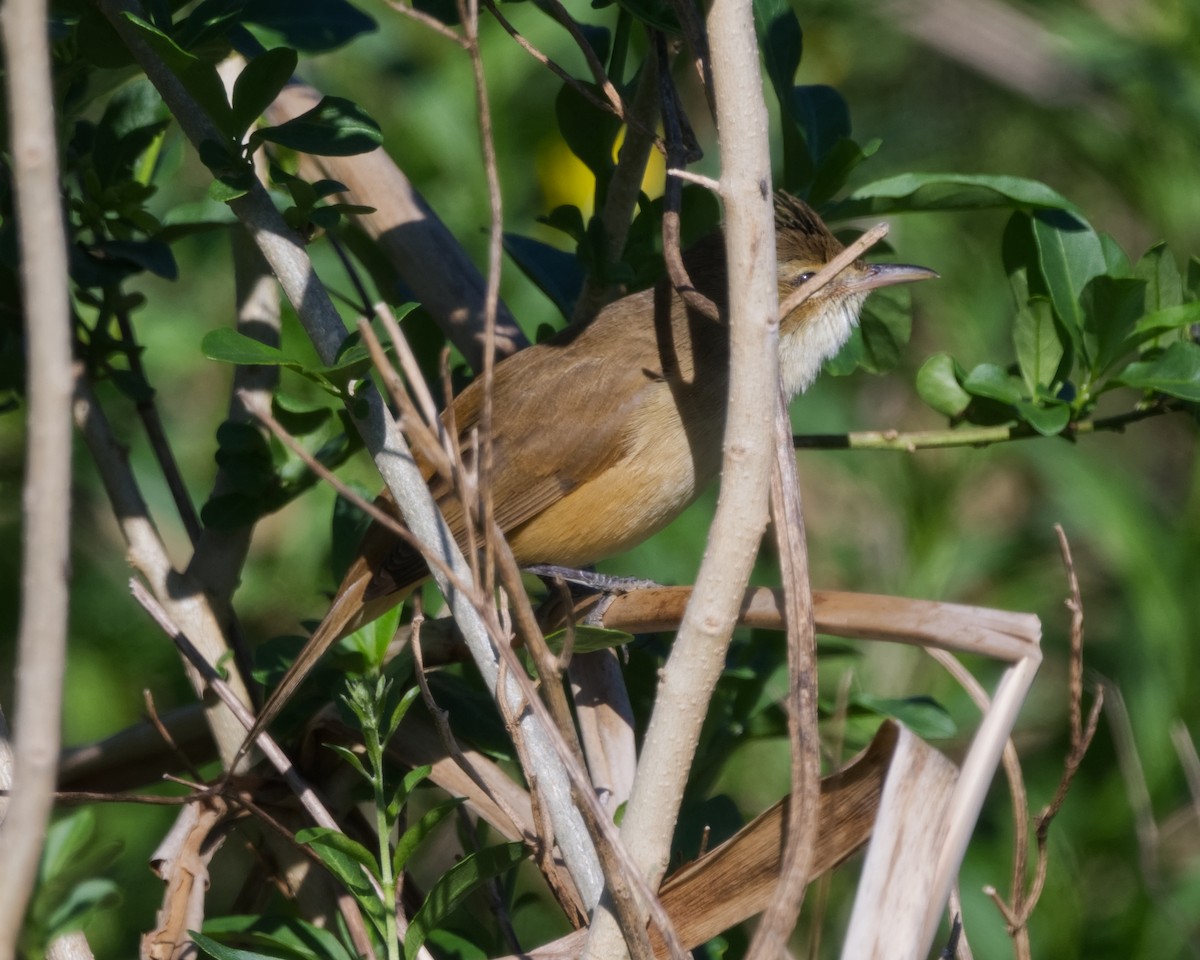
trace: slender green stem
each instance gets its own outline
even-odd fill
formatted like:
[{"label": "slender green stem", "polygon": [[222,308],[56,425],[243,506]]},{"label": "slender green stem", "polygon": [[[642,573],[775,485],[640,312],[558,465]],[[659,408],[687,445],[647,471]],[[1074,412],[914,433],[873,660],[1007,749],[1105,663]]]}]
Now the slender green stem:
[{"label": "slender green stem", "polygon": [[[798,449],[857,449],[914,451],[920,449],[929,449],[987,445],[1044,436],[1025,423],[995,426],[975,426],[938,430],[903,432],[894,430],[857,432],[825,435],[793,435],[793,446]],[[1179,402],[1160,401],[1149,406],[1109,417],[1071,422],[1057,436],[1073,440],[1078,436],[1101,432],[1119,432],[1132,423],[1185,409]]]},{"label": "slender green stem", "polygon": [[387,813],[388,803],[384,782],[383,745],[380,740],[378,725],[384,714],[384,701],[381,693],[375,704],[375,723],[364,724],[364,742],[371,765],[371,776],[374,798],[382,903],[385,927],[384,937],[388,960],[400,960],[401,955],[396,918],[396,881],[393,873],[390,841],[391,829]]}]

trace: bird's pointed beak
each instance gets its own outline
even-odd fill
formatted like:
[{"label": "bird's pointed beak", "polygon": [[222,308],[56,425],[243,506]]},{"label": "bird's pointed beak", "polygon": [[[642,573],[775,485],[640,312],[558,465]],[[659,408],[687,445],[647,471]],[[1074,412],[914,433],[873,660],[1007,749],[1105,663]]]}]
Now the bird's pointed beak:
[{"label": "bird's pointed beak", "polygon": [[930,279],[939,278],[940,274],[930,269],[914,265],[890,264],[870,264],[862,274],[853,280],[854,289],[867,292],[881,287]]}]

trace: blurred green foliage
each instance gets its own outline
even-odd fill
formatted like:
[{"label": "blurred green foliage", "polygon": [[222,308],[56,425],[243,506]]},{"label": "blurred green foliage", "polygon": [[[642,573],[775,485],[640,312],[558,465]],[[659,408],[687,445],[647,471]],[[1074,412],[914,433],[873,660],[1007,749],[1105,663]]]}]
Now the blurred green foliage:
[{"label": "blurred green foliage", "polygon": [[[920,174],[1037,180],[1062,199],[1038,210],[960,209],[895,217],[889,243],[903,260],[935,267],[944,279],[914,292],[912,337],[888,376],[825,377],[793,407],[797,433],[941,429],[950,415],[979,423],[1021,420],[1050,435],[1078,416],[1129,412],[1147,387],[1162,387],[1189,341],[1189,318],[1139,331],[1141,316],[1196,302],[1200,245],[1200,7],[1188,0],[1129,3],[976,3],[970,22],[948,0],[885,6],[863,1],[805,3],[793,33],[786,3],[758,5],[774,108],[777,181],[857,218],[903,208],[867,184],[922,184]],[[1063,524],[1084,590],[1088,678],[1121,689],[1148,796],[1144,811],[1107,717],[1051,835],[1047,889],[1030,925],[1037,958],[1200,956],[1200,829],[1172,730],[1200,731],[1200,599],[1192,583],[1200,560],[1200,498],[1192,417],[1178,413],[1132,424],[1122,433],[1026,439],[982,449],[802,452],[799,456],[815,585],[1032,610],[1044,619],[1046,661],[1016,734],[1034,810],[1052,796],[1066,748],[1066,583],[1051,525]],[[65,156],[86,353],[164,534],[181,559],[189,549],[136,418],[135,404],[153,395],[194,499],[207,496],[218,457],[242,455],[272,478],[286,459],[222,433],[230,368],[203,358],[201,340],[229,327],[234,305],[223,213],[210,202],[236,194],[244,156],[235,145],[272,85],[284,80],[291,60],[273,51],[227,112],[225,152],[196,158],[145,84],[133,83],[90,4],[61,5],[93,29],[60,40],[59,53],[113,71],[111,88],[64,86],[73,151]],[[468,61],[458,48],[377,4],[333,36],[298,35],[262,2],[252,27],[266,48],[299,47],[303,76],[343,104],[344,134],[372,136],[372,117],[388,150],[471,253],[483,264],[488,207]],[[555,276],[599,265],[587,220],[616,129],[562,125],[561,88],[487,16],[481,25],[511,255],[529,267],[535,259],[520,238],[567,250]],[[87,456],[80,456],[72,514],[75,531],[67,739],[96,740],[138,719],[145,687],[161,709],[191,699],[173,653],[128,597],[122,545]],[[779,639],[748,633],[737,637],[677,843],[694,850],[702,824],[714,825],[713,843],[787,790]],[[278,487],[265,480],[249,510],[282,508],[262,519],[237,599],[243,628],[254,639],[295,632],[297,621],[323,613],[330,572],[331,492],[294,474]],[[39,902],[37,922],[50,927],[72,901],[97,908],[87,932],[99,957],[130,955],[162,892],[143,864],[170,814],[109,806],[61,835],[123,838],[125,854],[104,869],[105,885]],[[860,712],[891,698],[934,697],[950,753],[962,749],[976,719],[969,701],[916,651],[866,644],[828,649],[821,663],[826,698],[846,676]],[[1006,793],[998,783],[969,851],[961,882],[968,934],[977,957],[1008,956],[1009,938],[982,885],[1008,890],[1012,832]],[[16,629],[22,421],[18,411],[0,418],[0,702],[11,704],[11,641]],[[695,576],[713,503],[711,493],[662,535],[601,569],[685,584]],[[529,334],[567,310],[574,293],[528,279],[507,262],[501,292]],[[580,51],[534,4],[507,3],[501,8],[526,37],[576,76],[589,76]],[[0,333],[0,404],[12,397],[21,364],[11,315],[13,251],[5,248]],[[1050,264],[1037,219],[1060,205],[1070,210],[1087,249]],[[639,637],[625,670],[642,721],[665,640]],[[279,172],[294,221],[337,230],[325,187],[292,184]],[[295,417],[329,408],[321,390],[288,368],[282,378]],[[706,155],[697,170],[717,173],[716,146],[697,95],[684,91]],[[350,282],[324,242],[311,247],[328,286],[354,300]],[[298,325],[286,318],[282,350],[302,370],[316,365]],[[572,3],[573,17],[617,32],[618,8]],[[830,923],[844,923],[853,878],[833,880]],[[214,881],[213,913],[234,899],[236,863]],[[202,94],[212,83],[181,49],[178,64]],[[190,22],[194,44],[219,34],[220,17]],[[313,437],[336,437],[340,418],[316,413]],[[307,128],[263,138],[311,149]],[[370,465],[351,459],[344,474],[372,488]],[[755,578],[769,584],[779,576],[768,554]],[[125,896],[119,910],[103,909],[113,881]],[[1104,311],[1127,296],[1139,301],[1126,315]],[[1160,832],[1139,834],[1139,816],[1156,819]],[[836,955],[836,938],[826,935],[821,956]],[[644,17],[653,4],[622,5]],[[629,63],[644,43],[634,32]]]}]

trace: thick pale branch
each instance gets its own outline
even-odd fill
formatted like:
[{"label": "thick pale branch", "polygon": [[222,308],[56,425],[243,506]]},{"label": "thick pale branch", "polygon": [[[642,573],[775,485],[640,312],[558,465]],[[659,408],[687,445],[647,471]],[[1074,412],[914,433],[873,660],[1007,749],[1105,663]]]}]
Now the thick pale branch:
[{"label": "thick pale branch", "polygon": [[[708,17],[722,165],[722,194],[726,204],[725,237],[729,279],[729,320],[731,335],[730,389],[720,496],[698,582],[662,676],[621,835],[653,888],[663,876],[680,803],[711,693],[719,676],[742,597],[766,522],[772,419],[778,388],[778,304],[768,128],[752,14],[748,5],[734,0],[714,0]],[[609,913],[597,914],[585,956],[595,958],[616,956],[620,949]]]},{"label": "thick pale branch", "polygon": [[71,342],[66,250],[58,172],[54,105],[45,3],[40,0],[9,2],[0,7],[13,181],[21,257],[21,278],[27,354],[27,442],[23,498],[22,576],[14,730],[13,792],[0,833],[0,959],[12,958],[37,870],[44,830],[51,811],[60,735],[68,608],[69,507],[71,500]]}]

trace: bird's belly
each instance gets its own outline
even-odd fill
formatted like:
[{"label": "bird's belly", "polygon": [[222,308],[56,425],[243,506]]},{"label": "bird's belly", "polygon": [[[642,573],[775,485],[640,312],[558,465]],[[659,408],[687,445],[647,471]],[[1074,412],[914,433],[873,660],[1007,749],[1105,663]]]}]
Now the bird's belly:
[{"label": "bird's belly", "polygon": [[[663,431],[653,437],[646,437],[624,456],[570,492],[509,535],[509,542],[520,565],[543,563],[580,567],[632,548],[670,523],[691,503],[716,472],[720,459],[695,456],[682,429]],[[719,437],[715,442],[719,455]]]}]

